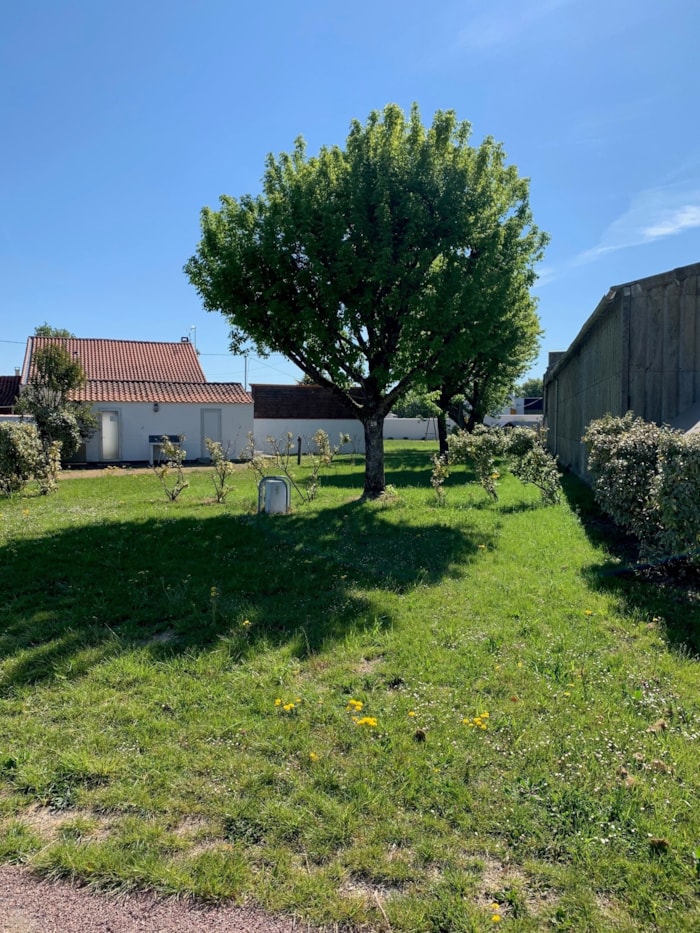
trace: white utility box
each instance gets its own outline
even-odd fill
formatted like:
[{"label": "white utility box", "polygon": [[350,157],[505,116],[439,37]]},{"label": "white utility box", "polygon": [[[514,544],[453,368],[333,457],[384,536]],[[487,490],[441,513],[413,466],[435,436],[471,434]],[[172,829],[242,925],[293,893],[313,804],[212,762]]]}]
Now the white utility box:
[{"label": "white utility box", "polygon": [[291,489],[290,484],[286,477],[276,476],[267,476],[260,481],[258,489],[258,513],[263,512],[271,514],[284,514],[288,512],[290,507]]}]

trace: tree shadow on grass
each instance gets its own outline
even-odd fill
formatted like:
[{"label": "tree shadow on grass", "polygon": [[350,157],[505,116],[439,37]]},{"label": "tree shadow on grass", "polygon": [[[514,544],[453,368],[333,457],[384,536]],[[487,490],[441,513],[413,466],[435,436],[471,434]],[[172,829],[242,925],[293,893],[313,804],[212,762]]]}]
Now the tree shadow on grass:
[{"label": "tree shadow on grass", "polygon": [[591,489],[582,481],[568,472],[563,478],[563,489],[570,506],[580,517],[584,531],[593,544],[604,547],[611,557],[602,563],[592,565],[586,569],[585,575],[592,588],[613,593],[624,609],[648,617],[649,621],[659,620],[668,644],[675,649],[700,655],[700,574],[697,568],[678,560],[660,562],[655,565],[641,565],[638,560],[638,548],[635,540],[616,525],[598,507]]},{"label": "tree shadow on grass", "polygon": [[[410,447],[384,450],[385,483],[398,489],[412,487],[424,487],[427,492],[431,491],[430,478],[433,467],[431,458],[437,451],[437,446],[431,443],[422,448]],[[347,458],[336,460],[330,469],[321,473],[320,480],[321,485],[337,488],[356,488],[360,494],[363,487],[363,477],[356,467],[357,462],[363,462],[363,456],[352,455]],[[343,468],[350,464],[356,465],[352,471]]]},{"label": "tree shadow on grass", "polygon": [[141,646],[156,658],[205,649],[225,639],[239,640],[241,652],[254,651],[256,644],[274,645],[293,642],[302,656],[350,633],[391,623],[375,592],[436,584],[487,541],[481,533],[471,533],[439,523],[415,525],[374,503],[351,503],[339,508],[280,516],[203,515],[202,519],[176,516],[117,524],[97,524],[62,530],[46,537],[11,543],[5,548],[3,604],[0,608],[0,696],[16,687],[50,678],[79,676],[99,661],[128,647]]}]

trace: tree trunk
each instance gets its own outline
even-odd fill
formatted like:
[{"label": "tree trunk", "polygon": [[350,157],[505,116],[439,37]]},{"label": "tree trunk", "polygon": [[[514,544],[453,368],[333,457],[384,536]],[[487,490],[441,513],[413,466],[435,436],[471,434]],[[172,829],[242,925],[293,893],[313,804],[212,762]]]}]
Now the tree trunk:
[{"label": "tree trunk", "polygon": [[447,439],[447,417],[444,411],[441,411],[437,416],[437,425],[439,445],[439,452],[441,456],[447,456],[449,449]]},{"label": "tree trunk", "polygon": [[364,421],[365,451],[365,481],[363,497],[370,499],[376,498],[383,494],[386,488],[384,466],[383,428],[384,416],[375,414]]}]

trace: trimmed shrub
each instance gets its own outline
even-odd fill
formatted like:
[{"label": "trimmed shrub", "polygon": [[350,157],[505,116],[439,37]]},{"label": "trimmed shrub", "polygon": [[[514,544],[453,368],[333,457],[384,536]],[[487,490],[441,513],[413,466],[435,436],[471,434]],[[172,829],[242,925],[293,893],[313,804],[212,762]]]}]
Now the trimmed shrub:
[{"label": "trimmed shrub", "polygon": [[596,499],[603,510],[622,528],[650,546],[658,530],[658,518],[656,514],[655,488],[659,467],[659,444],[662,434],[669,430],[635,417],[631,411],[621,417],[605,416],[590,423],[582,439],[588,450],[588,469],[593,479],[593,487]]},{"label": "trimmed shrub", "polygon": [[634,535],[639,543],[641,560],[680,557],[697,557],[700,549],[700,514],[697,509],[700,493],[700,437],[649,423],[629,412],[623,417],[606,416],[590,423],[582,439],[589,451],[588,468],[592,477],[595,497],[602,509],[622,528]]},{"label": "trimmed shrub", "polygon": [[559,502],[561,486],[556,461],[544,447],[545,432],[537,432],[527,428],[502,429],[498,427],[477,426],[472,434],[462,431],[456,432],[448,438],[450,463],[471,462],[483,487],[492,499],[497,500],[496,482],[499,476],[498,467],[499,460],[522,482],[535,485],[539,489],[543,503],[552,504]]},{"label": "trimmed shrub", "polygon": [[[561,489],[561,483],[555,459],[545,448],[542,440],[532,431],[526,428],[513,430],[509,439],[508,454],[510,471],[522,482],[534,485],[539,489],[542,501],[546,504],[556,504],[560,501]],[[532,439],[529,447],[524,445],[523,438],[515,436],[517,431],[521,431],[523,435],[527,435]]]},{"label": "trimmed shrub", "polygon": [[32,479],[36,479],[43,494],[51,491],[56,486],[56,474],[60,466],[57,462],[58,450],[55,446],[50,449],[48,459],[37,428],[33,423],[0,422],[0,494],[7,496],[22,491]]},{"label": "trimmed shrub", "polygon": [[496,462],[504,455],[506,441],[504,432],[496,427],[492,429],[478,424],[473,432],[457,431],[448,437],[449,459],[450,464],[470,462],[474,468],[480,483],[492,500],[497,501],[496,481],[499,475]]},{"label": "trimmed shrub", "polygon": [[665,557],[690,556],[700,561],[700,510],[698,506],[700,499],[700,435],[666,432],[661,437],[659,447],[659,472],[655,488],[656,504],[656,513],[659,529],[655,542],[655,552]]}]

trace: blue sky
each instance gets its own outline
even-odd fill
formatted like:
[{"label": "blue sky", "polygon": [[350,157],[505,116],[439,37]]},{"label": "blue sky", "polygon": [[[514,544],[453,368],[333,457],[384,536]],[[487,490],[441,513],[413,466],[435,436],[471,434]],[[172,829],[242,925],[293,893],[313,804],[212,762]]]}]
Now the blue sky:
[{"label": "blue sky", "polygon": [[[24,0],[4,7],[0,50],[0,374],[21,365],[26,337],[44,320],[82,336],[151,340],[195,339],[208,379],[244,381],[244,361],[227,353],[227,324],[220,315],[205,312],[181,269],[199,242],[199,209],[217,205],[219,194],[258,193],[266,153],[289,150],[300,134],[314,153],[322,144],[343,144],[351,121],[394,101],[406,109],[416,100],[427,123],[436,109],[453,109],[472,124],[474,145],[489,134],[503,143],[510,162],[531,179],[531,202],[536,224],[551,235],[536,291],[545,336],[533,375],[544,371],[547,351],[566,348],[610,286],[700,260],[700,71],[697,60],[700,8],[696,0],[489,0],[407,0],[356,0],[351,5],[307,0],[260,3],[168,0]],[[248,382],[291,382],[300,375],[285,359],[249,360]]]}]

